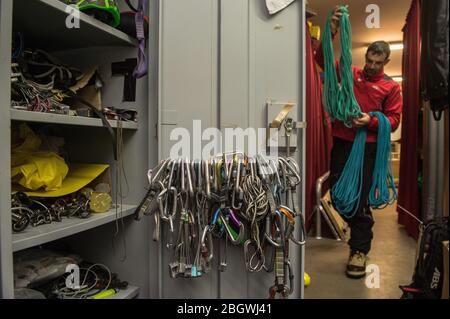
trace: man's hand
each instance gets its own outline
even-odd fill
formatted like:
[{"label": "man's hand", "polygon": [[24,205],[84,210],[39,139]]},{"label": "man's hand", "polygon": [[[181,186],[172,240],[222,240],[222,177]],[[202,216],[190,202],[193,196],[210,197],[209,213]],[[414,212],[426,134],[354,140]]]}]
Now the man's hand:
[{"label": "man's hand", "polygon": [[340,11],[339,6],[335,6],[333,14],[331,18],[330,25],[332,34],[336,34],[338,31],[340,24],[340,18],[342,15],[342,13]]},{"label": "man's hand", "polygon": [[353,123],[354,127],[359,128],[368,125],[370,121],[371,117],[366,113],[362,113],[361,117],[356,119],[353,119]]}]

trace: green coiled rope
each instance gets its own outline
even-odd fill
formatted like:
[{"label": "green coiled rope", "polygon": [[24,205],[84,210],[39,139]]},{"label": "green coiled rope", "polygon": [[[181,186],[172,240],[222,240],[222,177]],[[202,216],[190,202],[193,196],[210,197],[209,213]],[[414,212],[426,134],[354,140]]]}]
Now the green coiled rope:
[{"label": "green coiled rope", "polygon": [[[363,127],[358,130],[354,141],[350,155],[346,163],[339,179],[334,185],[331,191],[332,199],[339,213],[349,219],[355,216],[359,208],[363,181],[363,176],[364,156],[367,133],[367,129]],[[391,147],[390,142],[391,126],[389,121],[383,113],[379,112],[370,112],[369,115],[378,117],[378,126],[377,149],[371,187],[369,195],[369,203],[372,208],[381,209],[394,202],[397,198],[397,194],[391,168]]]},{"label": "green coiled rope", "polygon": [[326,109],[332,120],[338,120],[342,122],[348,127],[352,127],[352,120],[361,116],[361,110],[355,97],[353,89],[352,56],[351,52],[352,46],[352,33],[347,6],[340,6],[340,11],[342,15],[340,18],[340,24],[341,54],[339,66],[340,75],[341,79],[341,83],[339,83],[334,62],[334,57],[331,30],[331,18],[333,14],[333,10],[329,12],[324,32],[322,44],[323,48],[325,70],[324,71],[324,98]]}]

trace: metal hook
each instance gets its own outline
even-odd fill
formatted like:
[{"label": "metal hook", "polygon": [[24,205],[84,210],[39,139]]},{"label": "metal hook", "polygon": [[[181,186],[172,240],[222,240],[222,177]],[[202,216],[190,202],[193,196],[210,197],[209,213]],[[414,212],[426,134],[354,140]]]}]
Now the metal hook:
[{"label": "metal hook", "polygon": [[278,248],[282,246],[282,242],[272,238],[271,231],[271,225],[272,227],[271,221],[271,217],[278,218],[279,223],[281,224],[281,214],[279,211],[276,211],[269,214],[266,216],[266,224],[264,238],[272,245]]},{"label": "metal hook", "polygon": [[[210,262],[213,258],[214,254],[213,253],[213,246],[212,235],[210,231],[210,226],[206,226],[203,231],[201,238],[201,246],[203,247],[207,247],[207,251],[209,252],[209,255],[205,258],[206,262]],[[205,245],[206,236],[208,236],[208,246]]]},{"label": "metal hook", "polygon": [[204,162],[204,166],[205,180],[206,180],[205,185],[206,191],[206,195],[208,199],[211,197],[211,192],[210,181],[211,183],[210,176],[210,162],[209,160]]},{"label": "metal hook", "polygon": [[[255,243],[255,251],[249,259],[249,248],[252,244],[253,243],[251,239],[248,239],[244,244],[244,256],[246,267],[249,272],[258,272],[262,270],[265,263],[265,257],[261,249],[258,249]],[[253,267],[252,262],[256,257],[257,259],[257,263]]]},{"label": "metal hook", "polygon": [[243,240],[244,234],[244,227],[243,223],[239,222],[234,216],[234,220],[238,222],[239,232],[237,238],[235,238],[235,234],[233,234],[233,232],[227,220],[228,219],[221,214],[220,213],[219,217],[230,240],[234,245],[238,245]]},{"label": "metal hook", "polygon": [[188,190],[190,198],[194,198],[194,190],[193,185],[191,172],[190,167],[191,166],[188,159],[186,159],[185,162],[185,173],[187,177]]}]

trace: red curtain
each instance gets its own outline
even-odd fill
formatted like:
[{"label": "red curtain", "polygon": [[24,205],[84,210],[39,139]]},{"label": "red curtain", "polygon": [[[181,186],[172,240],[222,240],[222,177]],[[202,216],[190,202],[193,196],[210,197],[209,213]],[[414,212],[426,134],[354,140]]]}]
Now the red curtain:
[{"label": "red curtain", "polygon": [[[306,137],[306,175],[305,188],[306,192],[305,207],[306,228],[309,230],[312,224],[312,215],[315,202],[315,185],[317,179],[329,170],[331,145],[332,141],[331,132],[331,122],[322,107],[322,84],[318,70],[314,61],[314,55],[311,38],[309,32],[306,32],[306,118],[307,122]],[[323,227],[323,235],[327,235],[327,229]],[[305,29],[308,30],[308,25]]]},{"label": "red curtain", "polygon": [[420,45],[421,41],[420,32],[420,0],[413,0],[406,19],[406,23],[403,29],[403,41],[404,47],[403,51],[402,72],[403,80],[402,85],[404,106],[403,104],[401,147],[399,189],[398,205],[397,209],[398,215],[398,222],[406,227],[407,233],[416,238],[418,237],[418,222],[406,213],[408,212],[420,219],[420,196],[418,183],[419,163],[418,147],[419,137],[419,129],[420,87],[419,79],[420,65]]}]

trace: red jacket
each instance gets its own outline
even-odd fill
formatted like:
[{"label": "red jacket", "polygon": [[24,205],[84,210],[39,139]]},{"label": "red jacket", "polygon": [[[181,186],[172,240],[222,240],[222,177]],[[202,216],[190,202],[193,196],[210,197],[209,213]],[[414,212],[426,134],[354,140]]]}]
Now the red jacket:
[{"label": "red jacket", "polygon": [[[400,85],[391,78],[382,72],[380,74],[367,78],[362,70],[353,66],[352,70],[354,82],[354,94],[362,112],[366,113],[376,111],[381,111],[388,119],[391,125],[391,131],[394,132],[399,126],[401,116],[403,101]],[[334,121],[332,130],[333,136],[349,141],[353,141],[356,134],[357,128],[348,128],[341,121]],[[367,127],[367,142],[377,142],[377,137],[378,119],[372,116],[370,122]],[[315,55],[316,62],[324,69],[324,59],[321,44]],[[336,68],[339,73],[338,62],[335,60]]]}]

